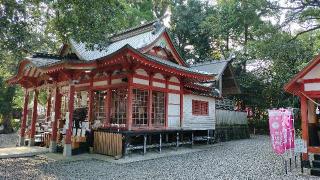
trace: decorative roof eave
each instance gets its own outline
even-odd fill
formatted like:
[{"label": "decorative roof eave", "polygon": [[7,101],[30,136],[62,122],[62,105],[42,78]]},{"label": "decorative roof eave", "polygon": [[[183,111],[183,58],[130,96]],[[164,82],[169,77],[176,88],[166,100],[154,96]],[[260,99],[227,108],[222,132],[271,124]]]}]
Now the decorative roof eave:
[{"label": "decorative roof eave", "polygon": [[12,77],[6,80],[6,83],[10,85],[16,84],[16,82],[18,82],[21,78],[22,74],[23,76],[23,71],[25,67],[29,64],[30,64],[30,61],[25,59],[23,60],[19,63],[19,64],[17,73]]},{"label": "decorative roof eave", "polygon": [[[163,71],[167,71],[169,73],[173,73],[172,69],[173,70],[175,70],[178,75],[183,76],[189,78],[198,79],[202,81],[206,81],[215,80],[215,75],[213,74],[205,74],[198,72],[188,72],[184,70],[172,67],[169,66],[155,61],[149,57],[141,53],[133,48],[129,45],[126,45],[126,48],[128,48],[128,54],[129,54],[134,57],[138,60],[140,60],[142,64],[151,66],[155,68],[157,68]],[[149,60],[147,61],[142,61],[144,60]]]},{"label": "decorative roof eave", "polygon": [[309,62],[307,66],[304,68],[292,78],[289,82],[284,85],[284,90],[289,93],[296,95],[298,95],[300,90],[300,84],[299,80],[311,70],[318,64],[320,63],[320,54],[316,56],[315,56],[313,60]]},{"label": "decorative roof eave", "polygon": [[196,72],[189,72],[185,70],[173,67],[167,65],[153,60],[133,48],[129,45],[125,45],[119,50],[108,55],[92,61],[68,60],[62,60],[47,66],[40,66],[38,67],[34,64],[28,59],[26,58],[19,63],[18,73],[7,81],[8,84],[14,84],[19,83],[19,81],[23,76],[24,68],[28,65],[38,68],[42,73],[53,73],[59,71],[63,69],[77,69],[90,70],[94,69],[108,65],[118,63],[118,58],[128,55],[134,57],[138,61],[143,64],[163,71],[167,71],[168,73],[175,74],[189,78],[195,79],[199,79],[201,81],[214,80],[214,74],[204,74]]},{"label": "decorative roof eave", "polygon": [[36,68],[43,73],[53,73],[59,71],[63,69],[78,69],[89,70],[94,69],[98,66],[97,65],[95,61],[90,62],[84,61],[75,60],[77,61],[67,60],[65,60],[59,61],[55,63],[49,65],[43,66],[37,66],[30,61],[30,59],[26,58],[19,63],[18,71],[13,77],[9,78],[6,82],[11,85],[19,83],[19,82],[24,76],[24,70],[27,65],[29,65]]},{"label": "decorative roof eave", "polygon": [[173,41],[169,34],[167,30],[167,28],[164,28],[163,32],[151,43],[148,45],[139,49],[140,50],[144,53],[146,49],[150,48],[152,46],[163,36],[164,36],[169,44],[170,48],[175,52],[173,52],[177,58],[177,59],[183,66],[188,67],[189,67],[189,66],[184,59],[183,59],[173,43]]}]

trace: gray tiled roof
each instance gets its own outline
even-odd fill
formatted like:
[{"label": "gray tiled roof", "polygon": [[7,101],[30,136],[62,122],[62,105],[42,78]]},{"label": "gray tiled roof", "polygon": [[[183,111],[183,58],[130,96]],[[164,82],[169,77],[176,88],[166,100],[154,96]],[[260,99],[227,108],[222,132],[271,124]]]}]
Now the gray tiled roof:
[{"label": "gray tiled roof", "polygon": [[41,67],[48,66],[54,64],[55,64],[61,61],[61,60],[54,58],[45,58],[35,57],[37,58],[33,57],[26,57],[25,59],[29,60],[32,63],[37,67]]},{"label": "gray tiled roof", "polygon": [[102,57],[106,56],[114,52],[115,52],[123,47],[128,44],[135,49],[139,49],[144,47],[150,44],[156,40],[165,30],[165,27],[160,27],[162,28],[155,33],[154,34],[152,30],[150,31],[144,32],[128,38],[117,41],[114,42],[109,45],[101,50],[100,51],[97,47],[93,50],[88,50],[85,43],[78,43],[73,40],[70,41],[71,47],[73,50],[81,60],[85,60],[88,61],[98,59]]},{"label": "gray tiled roof", "polygon": [[230,61],[231,60],[219,60],[221,61],[214,60],[216,61],[212,61],[203,63],[196,64],[191,66],[191,68],[197,70],[202,71],[209,72],[213,74],[216,74],[216,79],[219,79],[222,75],[227,66]]},{"label": "gray tiled roof", "polygon": [[202,71],[195,69],[190,68],[182,66],[172,62],[165,59],[164,59],[154,56],[147,54],[143,54],[150,60],[152,60],[158,63],[178,69],[188,72],[200,74],[212,75],[216,75],[215,74],[208,72]]}]

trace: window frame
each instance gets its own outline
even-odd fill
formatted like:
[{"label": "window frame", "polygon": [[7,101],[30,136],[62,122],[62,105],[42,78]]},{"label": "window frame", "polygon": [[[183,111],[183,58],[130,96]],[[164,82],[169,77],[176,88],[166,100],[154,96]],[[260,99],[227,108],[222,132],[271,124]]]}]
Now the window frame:
[{"label": "window frame", "polygon": [[209,114],[209,102],[207,101],[198,100],[192,99],[192,115],[199,116],[208,116]]}]

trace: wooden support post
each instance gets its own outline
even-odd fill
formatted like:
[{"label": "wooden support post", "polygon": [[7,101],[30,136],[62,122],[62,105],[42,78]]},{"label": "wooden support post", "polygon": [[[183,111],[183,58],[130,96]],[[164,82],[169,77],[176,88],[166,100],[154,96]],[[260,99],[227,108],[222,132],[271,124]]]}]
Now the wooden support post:
[{"label": "wooden support post", "polygon": [[209,144],[210,138],[210,133],[208,129],[207,131],[207,146]]},{"label": "wooden support post", "polygon": [[144,138],[143,151],[144,156],[146,153],[147,140],[147,136],[148,135],[144,134]]},{"label": "wooden support post", "polygon": [[128,93],[127,106],[127,110],[126,114],[127,118],[126,125],[128,130],[130,131],[132,128],[132,107],[133,101],[132,103],[133,97],[133,87],[132,89],[133,78],[132,74],[129,74],[128,77]]},{"label": "wooden support post", "polygon": [[[305,96],[301,96],[300,98],[301,106],[301,124],[302,134],[302,138],[306,143],[308,148],[309,145],[308,138],[309,137],[308,134],[308,121],[307,104],[307,98]],[[303,160],[308,160],[308,153],[303,153]]]},{"label": "wooden support post", "polygon": [[128,148],[130,144],[129,141],[129,136],[125,134],[124,135],[124,149],[123,154],[124,152],[124,157],[127,157],[129,153]]},{"label": "wooden support post", "polygon": [[194,134],[192,130],[191,135],[191,147],[193,147],[194,143]]},{"label": "wooden support post", "polygon": [[183,128],[183,85],[181,81],[180,92],[180,127]]},{"label": "wooden support post", "polygon": [[69,121],[65,123],[69,123],[67,125],[65,141],[64,150],[63,155],[68,157],[72,155],[72,146],[71,148],[72,139],[73,123],[73,119],[74,103],[75,87],[73,83],[71,82],[69,86],[69,102],[68,106],[69,116]]},{"label": "wooden support post", "polygon": [[[179,132],[177,132],[176,135],[176,148],[178,148],[179,146]],[[176,149],[176,150],[177,150],[178,149]]]},{"label": "wooden support post", "polygon": [[168,110],[169,102],[168,87],[168,79],[166,76],[165,83],[165,89],[166,87],[165,92],[165,128],[168,128]]},{"label": "wooden support post", "polygon": [[52,107],[51,102],[52,93],[50,89],[48,89],[47,94],[47,101],[46,116],[46,122],[50,121],[51,119],[50,120],[51,112],[51,105]]},{"label": "wooden support post", "polygon": [[89,99],[88,106],[88,117],[89,127],[91,130],[91,127],[93,123],[93,108],[94,98],[93,83],[93,78],[91,75],[90,79],[90,83],[88,95]]},{"label": "wooden support post", "polygon": [[21,126],[19,140],[19,144],[20,146],[24,146],[25,144],[24,139],[25,141],[25,132],[27,119],[28,109],[29,93],[27,90],[28,89],[25,89],[24,98],[23,114],[21,122]]},{"label": "wooden support post", "polygon": [[[110,123],[111,119],[110,121],[111,112],[111,108],[112,94],[112,89],[110,88],[107,89],[106,105],[106,116],[105,125],[106,127],[110,126],[111,122]],[[108,85],[111,85],[112,81],[111,80],[111,74],[109,74],[108,77]]]},{"label": "wooden support post", "polygon": [[162,134],[160,132],[159,137],[159,151],[161,154],[162,150]]},{"label": "wooden support post", "polygon": [[34,146],[35,140],[36,128],[36,124],[38,113],[37,113],[38,97],[39,92],[36,88],[34,91],[33,104],[33,111],[32,115],[31,128],[30,137],[29,146]]},{"label": "wooden support post", "polygon": [[54,111],[53,118],[54,120],[52,124],[52,134],[50,144],[50,152],[56,152],[56,148],[57,134],[58,129],[57,124],[58,126],[58,121],[60,120],[61,116],[61,101],[62,95],[60,94],[59,87],[55,87],[54,96]]},{"label": "wooden support post", "polygon": [[153,99],[152,84],[152,78],[153,74],[151,72],[149,75],[149,82],[148,97],[148,108],[147,106],[148,112],[148,128],[151,129],[152,127],[152,109],[153,101],[152,103]]}]

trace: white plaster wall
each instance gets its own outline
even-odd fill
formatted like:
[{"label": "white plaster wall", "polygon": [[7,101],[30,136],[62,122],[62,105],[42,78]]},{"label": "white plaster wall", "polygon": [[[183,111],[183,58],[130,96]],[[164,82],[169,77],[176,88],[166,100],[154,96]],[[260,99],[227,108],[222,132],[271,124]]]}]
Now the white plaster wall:
[{"label": "white plaster wall", "polygon": [[156,73],[153,77],[157,79],[160,79],[165,80],[164,76],[162,74],[158,73]]},{"label": "white plaster wall", "polygon": [[145,76],[148,76],[148,73],[143,69],[137,69],[136,72],[137,74]]},{"label": "white plaster wall", "polygon": [[111,81],[111,84],[117,84],[122,83],[122,79],[120,78],[116,79],[112,79]]},{"label": "white plaster wall", "polygon": [[171,82],[173,82],[180,83],[180,82],[177,77],[173,76],[168,80]]},{"label": "white plaster wall", "polygon": [[93,86],[99,86],[108,85],[108,81],[95,81],[97,82],[93,82]]},{"label": "white plaster wall", "polygon": [[179,128],[180,126],[180,94],[168,93],[168,127],[171,128]]},{"label": "white plaster wall", "polygon": [[304,84],[305,91],[316,91],[320,90],[320,83],[308,83]]},{"label": "white plaster wall", "polygon": [[155,82],[153,80],[152,85],[156,87],[165,88],[165,83]]},{"label": "white plaster wall", "polygon": [[138,78],[133,78],[133,83],[147,85],[149,85],[149,80],[142,79]]},{"label": "white plaster wall", "polygon": [[175,85],[171,85],[169,84],[168,88],[174,90],[180,90],[180,87]]},{"label": "white plaster wall", "polygon": [[313,79],[320,78],[320,64],[317,64],[314,68],[305,75],[302,79]]},{"label": "white plaster wall", "polygon": [[[183,103],[183,129],[206,130],[209,129],[215,129],[215,99],[210,97],[201,96],[197,95],[187,94],[188,95],[184,95]],[[209,111],[208,115],[201,116],[197,115],[192,115],[192,100],[196,100],[207,101],[209,104]]]}]

